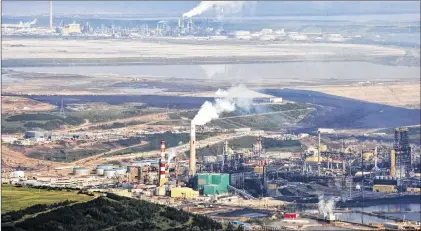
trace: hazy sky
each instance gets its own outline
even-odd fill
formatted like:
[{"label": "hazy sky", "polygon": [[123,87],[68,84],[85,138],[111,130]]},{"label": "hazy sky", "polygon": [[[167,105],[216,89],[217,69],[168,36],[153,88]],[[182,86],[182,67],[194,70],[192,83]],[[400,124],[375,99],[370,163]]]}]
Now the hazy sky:
[{"label": "hazy sky", "polygon": [[[243,11],[239,14],[243,16],[276,16],[301,14],[306,15],[323,15],[371,13],[420,13],[420,1],[404,2],[378,1],[368,2],[363,2],[344,2],[334,1],[320,2],[322,1],[306,2],[261,2],[257,1],[247,3]],[[188,11],[200,3],[197,1],[158,1],[154,2],[150,1],[139,2],[133,1],[54,1],[54,16],[71,15],[114,15],[119,16],[132,15],[149,17],[152,16],[179,16],[183,13]],[[2,1],[2,12],[4,16],[31,16],[48,14],[49,1],[10,1]]]}]

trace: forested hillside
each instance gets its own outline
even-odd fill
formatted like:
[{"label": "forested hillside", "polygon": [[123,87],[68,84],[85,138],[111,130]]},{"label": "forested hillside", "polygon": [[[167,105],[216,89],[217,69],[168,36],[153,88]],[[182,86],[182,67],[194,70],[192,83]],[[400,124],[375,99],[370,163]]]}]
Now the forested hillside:
[{"label": "forested hillside", "polygon": [[100,230],[119,231],[148,230],[223,230],[223,226],[219,223],[205,216],[192,214],[169,207],[155,204],[141,200],[137,200],[119,196],[112,194],[106,196],[97,198],[88,202],[75,204],[70,206],[66,206],[51,210],[49,212],[38,214],[37,216],[28,218],[14,225],[14,228],[8,228],[2,225],[4,230],[25,230],[29,231],[42,230],[87,230],[95,231]]}]

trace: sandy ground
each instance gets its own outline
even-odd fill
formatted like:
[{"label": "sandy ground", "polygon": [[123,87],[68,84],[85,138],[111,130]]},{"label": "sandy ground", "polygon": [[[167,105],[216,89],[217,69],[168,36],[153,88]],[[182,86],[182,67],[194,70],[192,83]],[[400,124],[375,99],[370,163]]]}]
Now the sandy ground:
[{"label": "sandy ground", "polygon": [[393,48],[370,45],[340,44],[320,43],[316,44],[294,43],[257,44],[251,43],[240,43],[236,44],[224,43],[173,43],[161,41],[156,42],[137,40],[75,40],[41,39],[36,38],[28,39],[12,38],[14,39],[3,39],[2,43],[3,59],[49,59],[53,57],[57,59],[82,58],[88,59],[101,58],[183,58],[206,57],[218,58],[223,57],[281,57],[296,56],[301,57],[305,60],[314,58],[321,60],[334,56],[343,57],[349,56],[356,57],[403,56],[406,54],[405,50],[398,48]]},{"label": "sandy ground", "polygon": [[1,155],[2,165],[2,170],[7,170],[12,168],[21,167],[25,167],[33,169],[32,171],[44,171],[48,170],[49,165],[51,169],[60,165],[60,164],[61,163],[44,160],[40,160],[32,158],[30,158],[26,156],[22,153],[11,150],[5,145],[2,145],[1,152],[2,150],[2,157]]},{"label": "sandy ground", "polygon": [[22,97],[3,96],[1,97],[2,101],[2,113],[21,113],[27,111],[47,111],[52,110],[56,107],[55,106],[45,103],[44,103],[34,100]]},{"label": "sandy ground", "polygon": [[420,108],[421,99],[420,91],[421,93],[420,82],[415,82],[413,83],[397,83],[393,84],[387,83],[379,85],[370,85],[366,86],[356,85],[328,86],[304,87],[296,88],[299,89],[303,89],[316,91],[321,92],[328,94],[350,98],[365,101],[376,103],[409,108]]}]

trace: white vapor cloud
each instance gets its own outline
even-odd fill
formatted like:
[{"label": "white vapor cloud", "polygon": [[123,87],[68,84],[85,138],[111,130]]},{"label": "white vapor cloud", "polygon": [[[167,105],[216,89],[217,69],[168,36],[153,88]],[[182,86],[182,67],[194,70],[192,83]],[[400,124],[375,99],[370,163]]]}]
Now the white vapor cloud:
[{"label": "white vapor cloud", "polygon": [[232,112],[238,107],[248,110],[252,103],[253,98],[248,94],[251,91],[243,85],[238,85],[240,86],[233,87],[227,90],[227,91],[219,89],[215,94],[216,99],[214,103],[207,101],[203,104],[197,114],[193,119],[192,123],[196,125],[204,125],[214,119],[217,119],[222,113],[227,112]]},{"label": "white vapor cloud", "polygon": [[214,9],[216,10],[217,14],[226,13],[235,13],[241,11],[245,3],[247,2],[243,1],[201,1],[200,4],[191,10],[183,14],[183,17],[189,17],[198,16],[207,11],[213,8]]}]

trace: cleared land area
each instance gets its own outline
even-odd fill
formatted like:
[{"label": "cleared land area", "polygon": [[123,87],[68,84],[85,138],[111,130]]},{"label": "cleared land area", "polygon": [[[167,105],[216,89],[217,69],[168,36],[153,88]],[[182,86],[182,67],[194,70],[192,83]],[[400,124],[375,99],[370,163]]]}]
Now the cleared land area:
[{"label": "cleared land area", "polygon": [[2,190],[2,214],[8,212],[23,209],[31,206],[37,204],[51,204],[64,201],[69,200],[80,202],[85,202],[90,200],[94,198],[94,197],[83,194],[77,194],[77,191],[68,191],[62,190],[52,191],[44,189],[39,189],[24,187],[17,187],[10,185],[4,184],[1,186]]},{"label": "cleared land area", "polygon": [[420,82],[414,82],[413,84],[407,83],[390,83],[364,86],[358,85],[330,86],[301,87],[297,87],[297,89],[302,89],[315,91],[322,92],[327,94],[360,100],[370,102],[388,105],[392,106],[396,106],[408,108],[420,108],[421,100],[420,102],[421,97],[420,93],[421,91],[420,86]]},{"label": "cleared land area", "polygon": [[11,113],[20,113],[28,111],[49,111],[54,109],[56,108],[52,105],[34,100],[22,97],[7,96],[3,96],[1,97],[2,101],[2,113],[8,114]]}]

